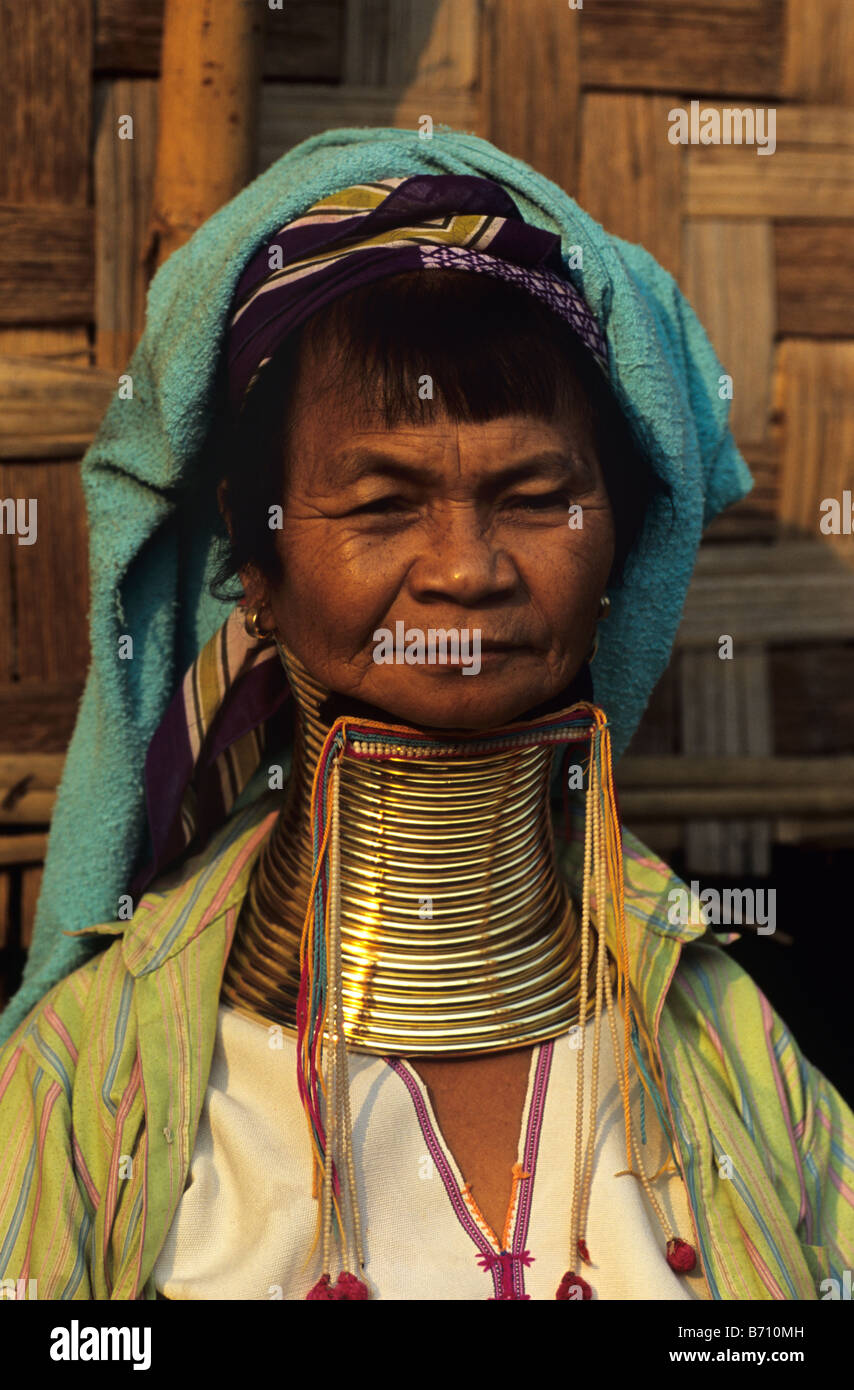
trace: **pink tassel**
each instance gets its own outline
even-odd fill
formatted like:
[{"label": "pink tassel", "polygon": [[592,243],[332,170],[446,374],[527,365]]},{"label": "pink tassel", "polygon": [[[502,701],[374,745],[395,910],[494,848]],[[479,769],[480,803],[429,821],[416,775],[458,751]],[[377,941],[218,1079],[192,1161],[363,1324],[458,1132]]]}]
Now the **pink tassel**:
[{"label": "pink tassel", "polygon": [[367,1300],[369,1296],[368,1288],[365,1283],[349,1272],[343,1271],[338,1276],[335,1295],[339,1300],[356,1301]]},{"label": "pink tassel", "polygon": [[331,1285],[329,1273],[324,1273],[306,1296],[306,1301],[313,1300],[340,1301],[359,1301],[369,1299],[369,1294],[367,1286],[353,1274],[343,1270],[339,1274],[335,1285]]}]

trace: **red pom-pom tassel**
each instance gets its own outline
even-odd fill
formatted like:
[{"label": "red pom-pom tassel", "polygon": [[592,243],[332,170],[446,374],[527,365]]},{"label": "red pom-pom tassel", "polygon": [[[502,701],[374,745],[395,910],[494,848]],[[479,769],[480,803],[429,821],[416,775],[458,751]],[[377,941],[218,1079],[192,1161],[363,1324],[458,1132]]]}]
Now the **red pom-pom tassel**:
[{"label": "red pom-pom tassel", "polygon": [[340,1301],[359,1301],[369,1299],[369,1294],[367,1286],[353,1274],[346,1271],[341,1271],[334,1286],[330,1283],[330,1274],[324,1273],[306,1296],[306,1301],[313,1300]]},{"label": "red pom-pom tassel", "polygon": [[[556,1300],[577,1301],[592,1300],[593,1292],[591,1286],[583,1279],[572,1271],[568,1271],[563,1276],[555,1296]],[[581,1289],[580,1295],[576,1292],[571,1291]]]},{"label": "red pom-pom tassel", "polygon": [[666,1252],[667,1264],[677,1273],[690,1273],[696,1266],[696,1253],[693,1247],[687,1242],[679,1238],[674,1238],[667,1241]]},{"label": "red pom-pom tassel", "polygon": [[330,1285],[330,1277],[328,1273],[324,1273],[318,1281],[306,1295],[306,1301],[313,1300],[333,1300],[335,1295]]},{"label": "red pom-pom tassel", "polygon": [[369,1296],[366,1284],[349,1272],[344,1271],[339,1274],[335,1288],[334,1295],[338,1300],[353,1301],[367,1300]]}]

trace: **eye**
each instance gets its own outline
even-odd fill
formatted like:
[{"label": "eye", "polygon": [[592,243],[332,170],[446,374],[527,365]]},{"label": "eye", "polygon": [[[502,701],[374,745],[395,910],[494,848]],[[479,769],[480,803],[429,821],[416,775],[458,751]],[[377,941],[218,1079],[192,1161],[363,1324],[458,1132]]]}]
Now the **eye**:
[{"label": "eye", "polygon": [[400,495],[390,495],[374,499],[352,510],[351,515],[357,515],[363,513],[381,513],[389,511],[412,510],[413,504],[408,499]]},{"label": "eye", "polygon": [[537,494],[518,494],[507,499],[506,506],[519,508],[525,510],[547,510],[555,508],[564,508],[566,504],[566,497],[564,491],[559,490],[547,493]]}]

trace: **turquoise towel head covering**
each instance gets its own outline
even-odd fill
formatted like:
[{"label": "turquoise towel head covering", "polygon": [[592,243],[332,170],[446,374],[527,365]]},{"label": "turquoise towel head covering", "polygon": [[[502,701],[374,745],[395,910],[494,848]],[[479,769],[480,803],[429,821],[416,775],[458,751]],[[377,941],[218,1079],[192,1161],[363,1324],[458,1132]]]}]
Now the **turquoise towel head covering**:
[{"label": "turquoise towel head covering", "polygon": [[[360,181],[425,173],[459,173],[491,178],[505,187],[526,221],[559,235],[566,269],[606,333],[612,385],[654,468],[670,484],[671,498],[656,498],[602,628],[596,662],[596,700],[610,717],[614,758],[625,750],[670,656],[703,529],[722,509],[749,493],[753,481],[728,429],[728,401],[719,399],[721,365],[693,311],[673,280],[644,249],[609,235],[561,189],[527,165],[474,135],[436,127],[432,139],[392,127],[331,130],[296,146],[206,222],[160,269],[149,287],[145,330],[128,367],[134,395],[113,399],[81,467],[90,525],[91,663],[56,803],[30,953],[21,987],[0,1018],[0,1044],[53,985],[84,962],[98,942],[61,933],[117,918],[118,904],[147,845],[143,774],[147,746],[186,668],[227,615],[228,608],[207,592],[214,570],[215,493],[203,487],[205,450],[232,295],[248,259],[278,228],[322,197]],[[117,659],[122,636],[133,638],[133,659]]]}]

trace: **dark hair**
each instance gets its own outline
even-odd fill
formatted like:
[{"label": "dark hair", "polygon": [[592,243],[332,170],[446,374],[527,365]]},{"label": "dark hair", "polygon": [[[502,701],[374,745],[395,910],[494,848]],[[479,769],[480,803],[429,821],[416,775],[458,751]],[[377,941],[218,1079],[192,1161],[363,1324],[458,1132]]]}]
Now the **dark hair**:
[{"label": "dark hair", "polygon": [[[360,286],[333,301],[293,332],[267,363],[236,419],[227,413],[214,430],[217,482],[224,479],[234,538],[221,528],[222,556],[210,589],[214,596],[236,602],[241,592],[227,592],[227,585],[250,562],[274,582],[282,574],[268,507],[282,501],[293,403],[301,349],[310,340],[314,348],[336,344],[339,377],[353,372],[364,402],[374,402],[389,430],[402,422],[429,422],[440,409],[456,422],[481,423],[502,415],[524,413],[549,421],[562,410],[589,423],[612,507],[615,525],[615,554],[609,586],[621,585],[624,566],[654,495],[671,493],[640,448],[603,372],[566,323],[525,290],[490,277],[450,270],[403,272]],[[434,399],[422,400],[416,387],[425,372],[433,377]],[[227,397],[223,380],[220,399]]]}]

